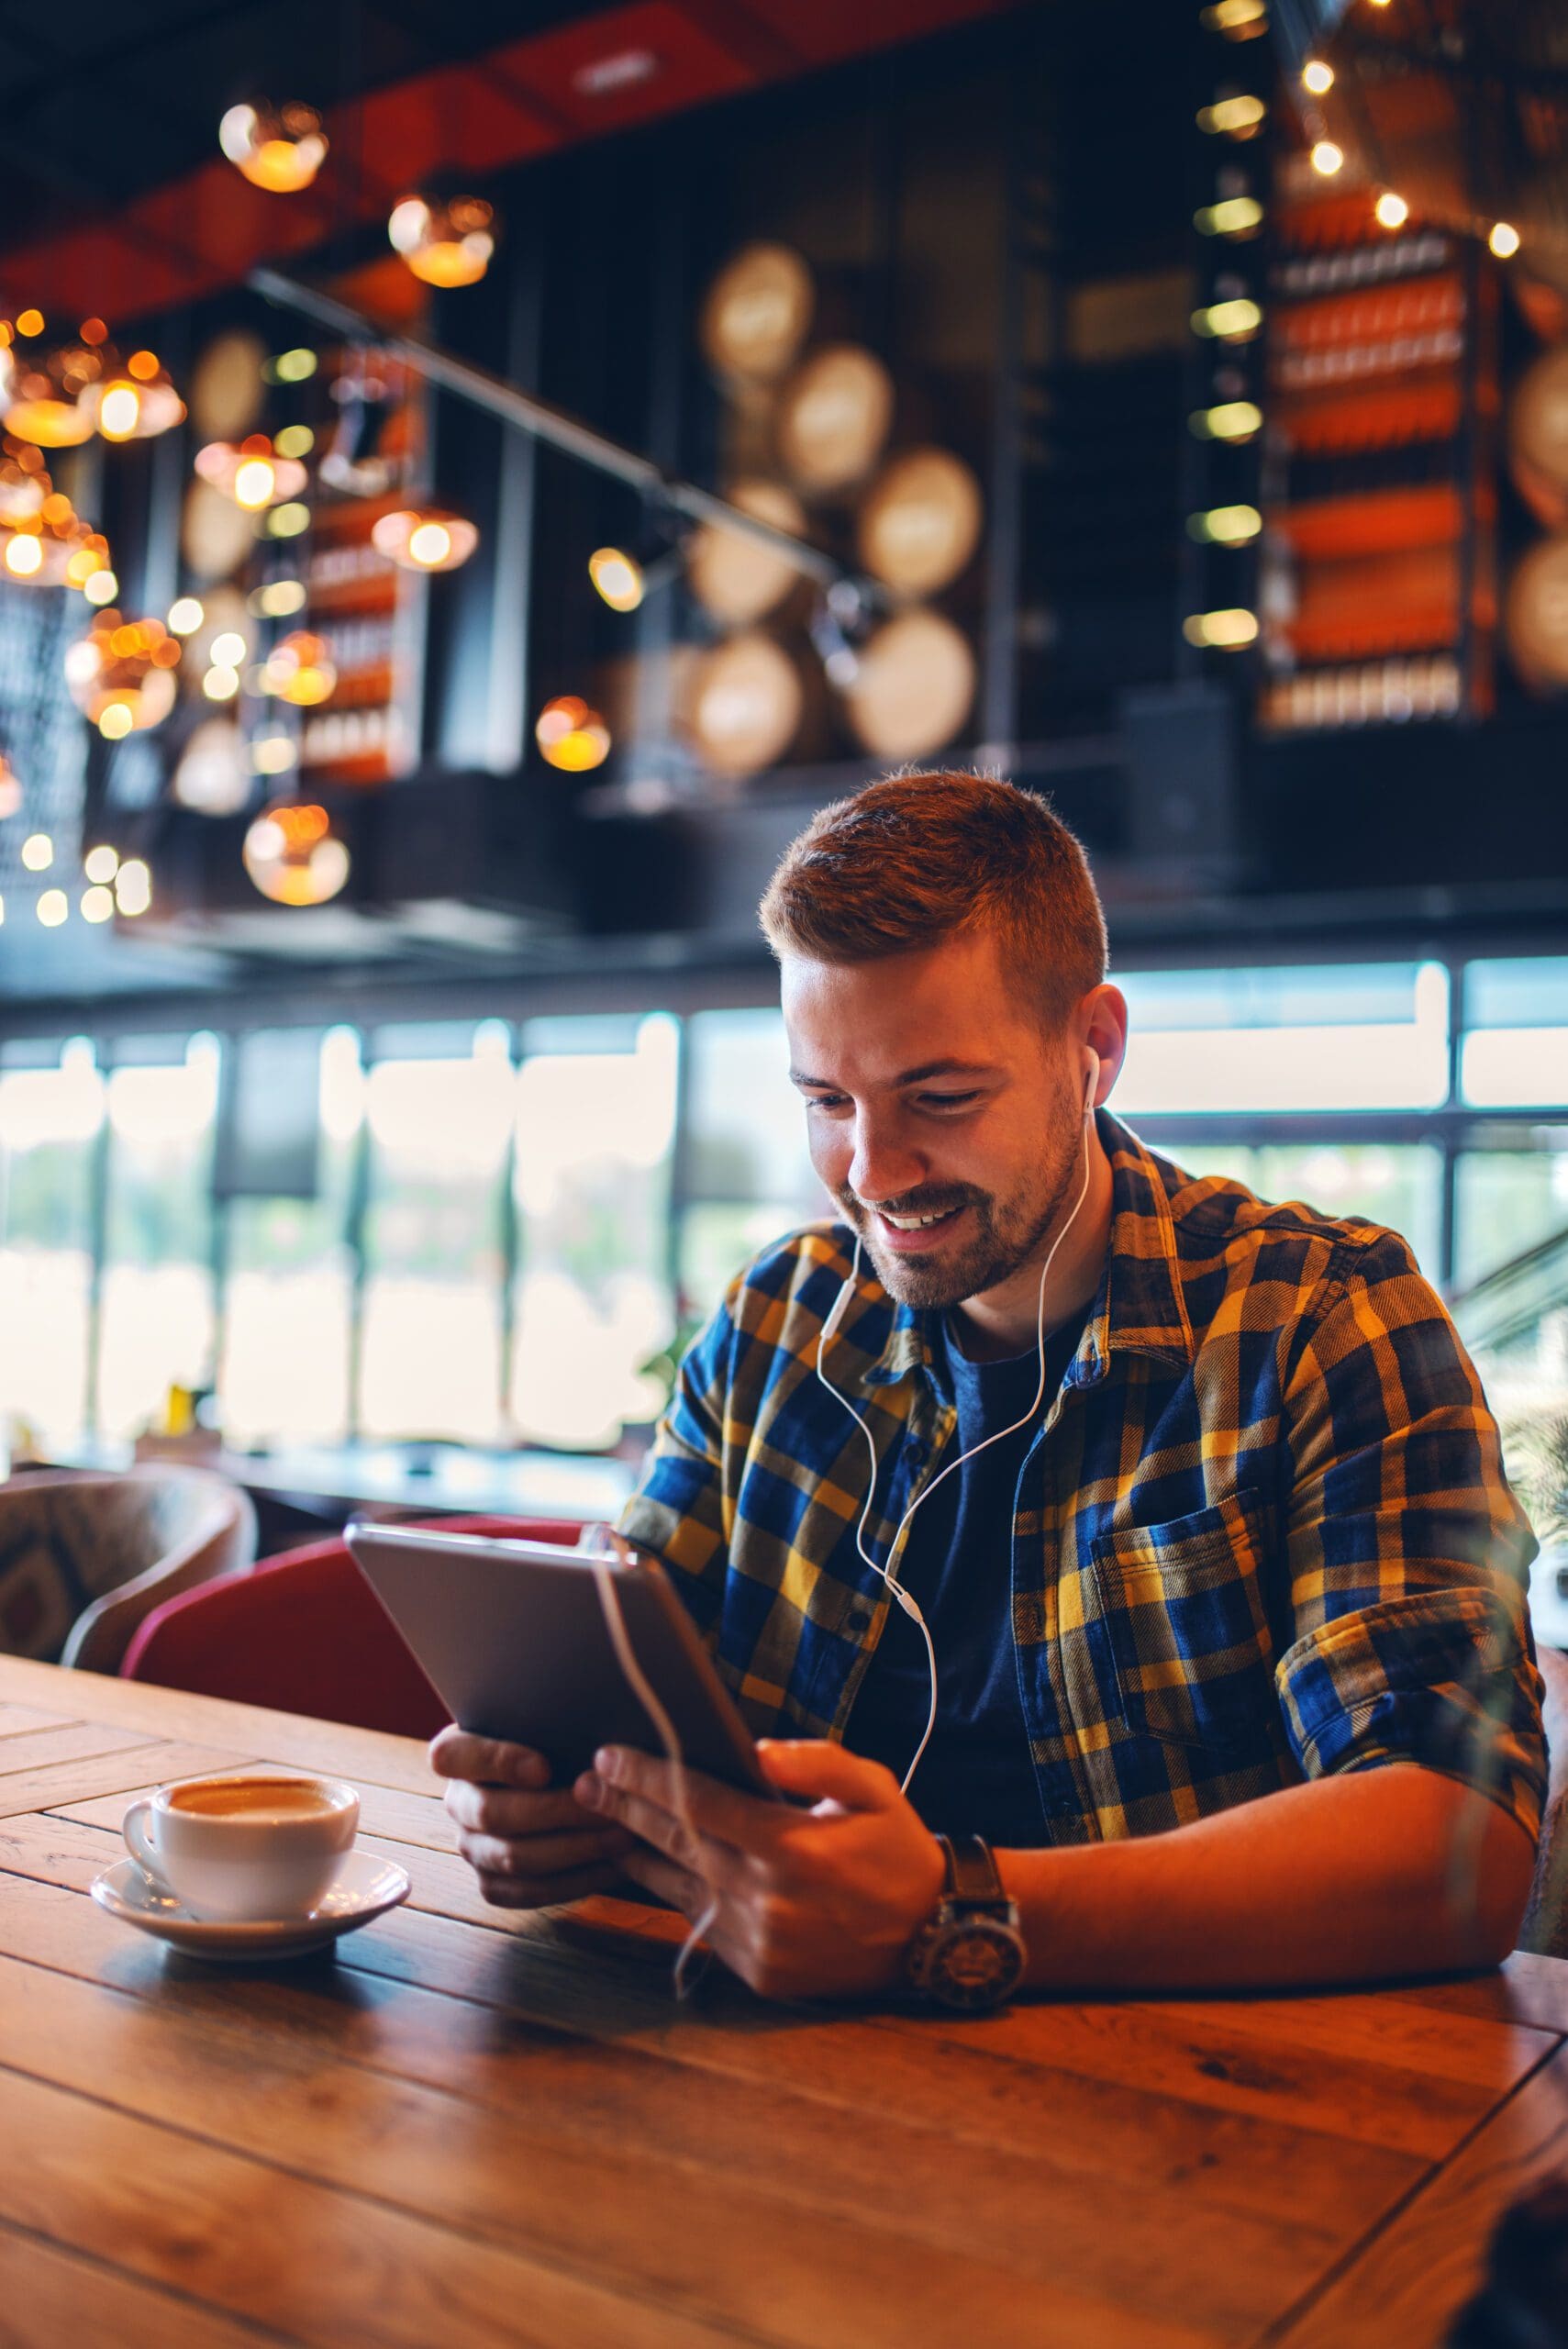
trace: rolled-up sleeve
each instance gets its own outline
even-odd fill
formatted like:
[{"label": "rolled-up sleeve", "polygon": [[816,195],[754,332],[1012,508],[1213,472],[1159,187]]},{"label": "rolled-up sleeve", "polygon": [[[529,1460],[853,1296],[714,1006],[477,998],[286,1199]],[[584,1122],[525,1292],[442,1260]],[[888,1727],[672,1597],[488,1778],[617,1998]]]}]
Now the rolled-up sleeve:
[{"label": "rolled-up sleeve", "polygon": [[1291,1635],[1276,1670],[1280,1700],[1296,1757],[1308,1776],[1412,1761],[1468,1784],[1516,1816],[1532,1841],[1539,1837],[1547,1763],[1526,1597],[1534,1538],[1507,1484],[1496,1427],[1451,1320],[1398,1240],[1385,1234],[1364,1250],[1302,1342],[1285,1379],[1285,1419],[1294,1473],[1287,1525]]}]

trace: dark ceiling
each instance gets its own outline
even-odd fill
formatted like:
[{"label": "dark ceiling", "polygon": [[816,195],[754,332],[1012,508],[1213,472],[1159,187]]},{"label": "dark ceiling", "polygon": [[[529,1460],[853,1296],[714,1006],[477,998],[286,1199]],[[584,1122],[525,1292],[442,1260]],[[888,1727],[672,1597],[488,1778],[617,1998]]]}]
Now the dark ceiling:
[{"label": "dark ceiling", "polygon": [[[42,33],[7,24],[0,61],[0,285],[11,303],[118,318],[156,312],[238,281],[253,263],[309,252],[384,211],[391,198],[457,173],[473,182],[558,147],[612,133],[1002,10],[1011,0],[640,0],[611,8],[577,0],[470,0],[459,9],[440,0],[265,0],[265,5],[217,9],[195,0],[148,0],[134,17],[110,0],[78,0]],[[322,110],[332,150],[313,188],[283,197],[251,188],[217,151],[217,122],[231,103],[300,98]]]}]

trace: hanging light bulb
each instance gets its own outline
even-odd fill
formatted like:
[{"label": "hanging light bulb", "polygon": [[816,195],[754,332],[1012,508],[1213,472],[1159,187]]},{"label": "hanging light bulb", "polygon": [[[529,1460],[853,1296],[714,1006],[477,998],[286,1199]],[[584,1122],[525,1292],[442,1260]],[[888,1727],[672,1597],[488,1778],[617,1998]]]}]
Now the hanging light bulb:
[{"label": "hanging light bulb", "polygon": [[1409,217],[1409,207],[1407,200],[1394,191],[1385,190],[1378,195],[1374,206],[1374,215],[1380,226],[1390,230],[1395,230],[1404,226]]},{"label": "hanging light bulb", "polygon": [[615,611],[628,613],[639,607],[644,597],[645,581],[642,566],[632,555],[616,547],[602,547],[590,555],[587,566],[591,582],[603,601]]},{"label": "hanging light bulb", "polygon": [[166,369],[151,351],[139,350],[123,364],[106,364],[103,375],[83,395],[83,404],[100,436],[114,442],[154,437],[183,421],[187,411]]},{"label": "hanging light bulb", "polygon": [[1488,246],[1494,256],[1499,259],[1510,259],[1519,251],[1521,241],[1519,232],[1513,225],[1506,221],[1497,221],[1488,235]]},{"label": "hanging light bulb", "polygon": [[317,112],[302,103],[291,102],[278,107],[260,100],[230,107],[221,118],[218,134],[221,150],[252,184],[271,192],[294,193],[307,187],[315,178],[329,148]]},{"label": "hanging light bulb", "polygon": [[346,883],[350,868],[349,850],[332,834],[327,811],[317,805],[278,801],[265,810],[249,828],[242,849],[243,863],[253,884],[262,895],[277,903],[297,907],[319,905],[335,896]]},{"label": "hanging light bulb", "polygon": [[451,289],[477,283],[485,273],[495,248],[493,208],[487,202],[469,195],[435,203],[415,194],[398,201],[388,218],[389,239],[416,278],[439,288]]},{"label": "hanging light bulb", "polygon": [[[104,373],[99,352],[88,343],[78,341],[66,344],[37,361],[15,354],[15,371],[4,418],[6,430],[18,439],[47,449],[79,446],[92,437],[95,423],[84,395]],[[37,317],[37,333],[44,329],[40,314],[25,311],[17,322],[18,328]]]},{"label": "hanging light bulb", "polygon": [[329,657],[330,648],[325,639],[307,630],[295,630],[286,635],[271,652],[261,673],[265,690],[297,707],[316,707],[329,699],[336,686],[337,671]]},{"label": "hanging light bulb", "polygon": [[545,762],[564,772],[586,772],[600,766],[612,747],[612,738],[599,713],[576,696],[562,696],[550,700],[540,712],[535,727],[536,740]]},{"label": "hanging light bulb", "polygon": [[87,635],[68,647],[64,663],[67,686],[75,704],[109,740],[154,727],[167,717],[176,699],[173,672],[181,658],[181,645],[158,620],[150,618],[127,623],[112,609],[99,613]]},{"label": "hanging light bulb", "polygon": [[1315,143],[1310,151],[1310,161],[1314,170],[1323,176],[1335,176],[1342,168],[1344,161],[1344,151],[1336,141],[1323,138]]},{"label": "hanging light bulb", "polygon": [[399,510],[381,517],[372,528],[372,540],[376,550],[406,570],[432,572],[454,570],[468,560],[479,543],[476,526],[461,516],[439,508]]},{"label": "hanging light bulb", "polygon": [[280,502],[296,498],[309,478],[303,463],[280,454],[267,435],[254,433],[237,444],[226,441],[211,442],[198,451],[194,462],[197,473],[248,512],[258,513]]}]

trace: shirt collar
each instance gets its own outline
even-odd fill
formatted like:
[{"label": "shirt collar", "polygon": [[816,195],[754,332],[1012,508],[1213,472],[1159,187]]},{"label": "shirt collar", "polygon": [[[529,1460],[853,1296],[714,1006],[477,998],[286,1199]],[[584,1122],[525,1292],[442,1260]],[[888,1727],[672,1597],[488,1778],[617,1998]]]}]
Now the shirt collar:
[{"label": "shirt collar", "polygon": [[[1194,1357],[1196,1346],[1183,1297],[1174,1224],[1158,1162],[1139,1140],[1106,1109],[1096,1112],[1097,1130],[1111,1165],[1113,1186],[1111,1230],[1105,1271],[1065,1383],[1083,1387],[1105,1378],[1112,1354],[1127,1353],[1185,1366]],[[872,1274],[865,1274],[864,1286],[894,1308],[886,1342],[859,1381],[865,1388],[889,1386],[917,1368],[930,1369],[927,1313],[907,1304],[893,1304]]]}]

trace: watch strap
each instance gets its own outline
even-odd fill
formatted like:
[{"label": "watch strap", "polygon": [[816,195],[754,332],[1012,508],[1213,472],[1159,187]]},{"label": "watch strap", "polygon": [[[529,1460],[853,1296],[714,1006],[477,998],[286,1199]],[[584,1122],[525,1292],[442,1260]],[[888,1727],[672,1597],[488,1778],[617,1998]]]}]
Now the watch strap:
[{"label": "watch strap", "polygon": [[947,1867],[947,1896],[967,1905],[1006,1908],[1009,1899],[999,1875],[991,1848],[982,1836],[963,1833],[955,1837],[940,1836]]}]

